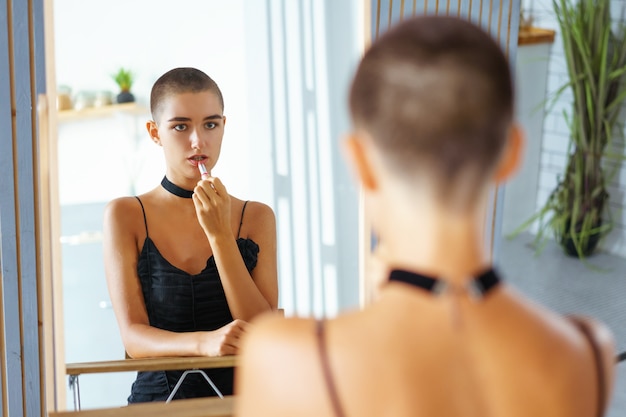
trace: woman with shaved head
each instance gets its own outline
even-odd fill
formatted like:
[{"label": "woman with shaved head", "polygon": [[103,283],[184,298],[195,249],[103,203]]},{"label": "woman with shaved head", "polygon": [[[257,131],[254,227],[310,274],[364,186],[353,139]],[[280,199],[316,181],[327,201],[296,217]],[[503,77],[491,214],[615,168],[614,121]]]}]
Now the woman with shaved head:
[{"label": "woman with shaved head", "polygon": [[[226,121],[223,96],[217,84],[206,73],[194,68],[175,68],[162,75],[153,86],[150,99],[152,118],[146,125],[150,139],[163,149],[167,169],[160,185],[140,196],[119,198],[109,203],[105,211],[104,232],[104,249],[105,269],[109,292],[127,354],[134,358],[173,356],[217,356],[237,354],[248,321],[263,312],[277,309],[278,289],[276,266],[276,231],[273,211],[266,204],[245,201],[230,195],[222,181],[210,174],[219,159]],[[172,394],[183,371],[139,372],[132,387],[128,402],[165,401]],[[233,369],[204,370],[215,386],[210,385],[198,374],[188,375],[172,399],[233,394]]]},{"label": "woman with shaved head", "polygon": [[491,37],[473,24],[455,18],[430,16],[408,19],[381,36],[364,55],[352,82],[349,99],[353,128],[343,146],[363,192],[374,230],[382,246],[379,254],[389,273],[376,301],[361,311],[343,314],[332,320],[266,318],[258,321],[244,337],[243,356],[236,375],[237,413],[239,417],[263,416],[526,417],[601,417],[611,389],[614,360],[612,337],[604,326],[588,318],[565,318],[522,297],[491,264],[484,246],[483,225],[489,190],[513,174],[522,152],[522,133],[513,120],[513,88],[507,59]]}]

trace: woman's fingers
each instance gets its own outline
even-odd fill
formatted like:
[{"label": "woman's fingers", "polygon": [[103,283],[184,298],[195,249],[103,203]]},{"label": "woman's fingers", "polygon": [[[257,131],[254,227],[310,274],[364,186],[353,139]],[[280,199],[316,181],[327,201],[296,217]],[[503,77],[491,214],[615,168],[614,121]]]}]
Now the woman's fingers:
[{"label": "woman's fingers", "polygon": [[234,320],[234,321],[217,330],[215,333],[218,345],[216,354],[219,356],[237,354],[240,346],[240,340],[248,324],[241,320]]},{"label": "woman's fingers", "polygon": [[219,199],[217,197],[227,196],[227,191],[225,187],[219,178],[215,177],[209,177],[199,181],[194,189],[194,195],[198,195],[203,203],[203,204],[207,204],[209,202],[213,202],[217,203]]},{"label": "woman's fingers", "polygon": [[217,195],[226,195],[227,191],[225,187],[219,178],[215,177],[211,177],[209,179],[213,185],[213,189]]}]

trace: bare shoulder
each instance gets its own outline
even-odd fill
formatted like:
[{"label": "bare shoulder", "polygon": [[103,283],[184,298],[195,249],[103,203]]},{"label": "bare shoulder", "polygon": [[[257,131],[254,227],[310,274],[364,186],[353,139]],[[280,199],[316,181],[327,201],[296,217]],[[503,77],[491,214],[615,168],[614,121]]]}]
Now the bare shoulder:
[{"label": "bare shoulder", "polygon": [[273,221],[275,217],[274,213],[271,207],[264,203],[256,201],[246,201],[245,215],[253,218],[258,221],[259,220],[263,220],[267,221],[269,220]]},{"label": "bare shoulder", "polygon": [[139,203],[137,197],[132,197],[128,196],[126,197],[122,197],[116,198],[108,202],[106,206],[106,210],[123,210],[128,208],[132,205],[133,206],[139,206]]},{"label": "bare shoulder", "polygon": [[135,240],[145,235],[145,228],[144,217],[141,204],[145,205],[150,199],[149,194],[145,194],[139,197],[142,199],[138,201],[136,197],[121,197],[110,201],[104,208],[103,225],[104,234],[107,241],[121,239],[119,238]]},{"label": "bare shoulder", "polygon": [[311,389],[318,377],[318,370],[311,361],[314,348],[314,321],[306,319],[283,318],[275,315],[265,315],[254,321],[247,332],[242,346],[240,364],[237,368],[235,382],[235,394],[239,397],[236,416],[256,416],[260,415],[289,416],[300,411],[300,416],[315,396]]},{"label": "bare shoulder", "polygon": [[250,325],[250,330],[247,332],[243,346],[244,359],[247,357],[254,361],[258,359],[275,359],[279,356],[287,361],[292,355],[297,359],[301,359],[300,353],[305,350],[309,349],[314,336],[314,331],[315,321],[311,319],[293,318],[284,318],[275,314],[265,314],[260,317]]},{"label": "bare shoulder", "polygon": [[[609,328],[603,323],[593,318],[585,316],[577,316],[570,316],[571,321],[587,335],[592,345],[591,348],[597,351],[601,361],[603,369],[604,385],[610,389],[606,390],[610,393],[614,380],[614,372],[616,357],[615,343],[613,335]],[[603,400],[607,401],[608,397]]]},{"label": "bare shoulder", "polygon": [[584,328],[593,339],[596,344],[603,349],[610,349],[613,354],[615,348],[613,335],[609,328],[605,324],[598,320],[587,316],[570,316],[571,320],[575,322],[580,327]]},{"label": "bare shoulder", "polygon": [[132,220],[133,222],[136,214],[141,216],[141,207],[139,201],[134,197],[122,197],[110,201],[105,207],[104,212],[104,216],[105,224],[113,225],[114,224],[127,224]]},{"label": "bare shoulder", "polygon": [[[614,341],[612,332],[605,324],[598,320],[587,316],[577,315],[572,315],[564,316],[549,309],[528,300],[513,291],[508,291],[513,293],[508,300],[512,306],[521,307],[524,312],[526,317],[530,318],[541,324],[549,331],[557,335],[561,335],[568,344],[572,342],[570,337],[573,333],[579,341],[582,336],[581,330],[591,338],[593,342],[599,349],[607,354],[613,355],[614,351]],[[572,331],[572,327],[576,327],[579,331]]]},{"label": "bare shoulder", "polygon": [[272,208],[266,204],[256,201],[245,201],[233,198],[236,202],[233,207],[241,207],[241,215],[243,213],[241,234],[256,240],[260,239],[265,240],[269,238],[275,240],[276,219]]}]

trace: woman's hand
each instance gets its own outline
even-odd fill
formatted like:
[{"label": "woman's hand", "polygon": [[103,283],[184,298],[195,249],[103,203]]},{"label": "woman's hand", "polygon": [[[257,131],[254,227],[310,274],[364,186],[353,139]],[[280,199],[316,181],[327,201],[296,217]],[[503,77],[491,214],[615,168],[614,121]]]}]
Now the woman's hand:
[{"label": "woman's hand", "polygon": [[209,356],[213,357],[217,356],[236,355],[239,350],[241,338],[245,332],[245,330],[248,325],[245,321],[237,319],[215,331],[206,332],[205,336],[201,342],[200,351],[202,356]]},{"label": "woman's hand", "polygon": [[208,177],[200,180],[194,190],[193,200],[198,220],[209,240],[218,236],[228,236],[232,235],[231,224],[231,211],[230,197],[226,189],[218,177]]}]

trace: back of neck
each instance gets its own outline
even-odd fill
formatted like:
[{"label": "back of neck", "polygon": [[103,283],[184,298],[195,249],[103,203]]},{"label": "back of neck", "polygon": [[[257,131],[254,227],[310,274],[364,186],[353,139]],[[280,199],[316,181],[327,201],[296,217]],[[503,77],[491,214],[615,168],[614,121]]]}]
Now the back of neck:
[{"label": "back of neck", "polygon": [[[383,223],[384,228],[379,229],[379,234],[381,247],[379,253],[383,261],[391,268],[397,268],[412,271],[458,283],[465,282],[472,276],[489,268],[490,262],[490,257],[485,247],[482,222],[473,215],[448,216],[443,213],[415,213],[411,216],[403,216],[399,213],[394,217],[389,217],[389,221]],[[403,222],[394,219],[410,219]]]}]

